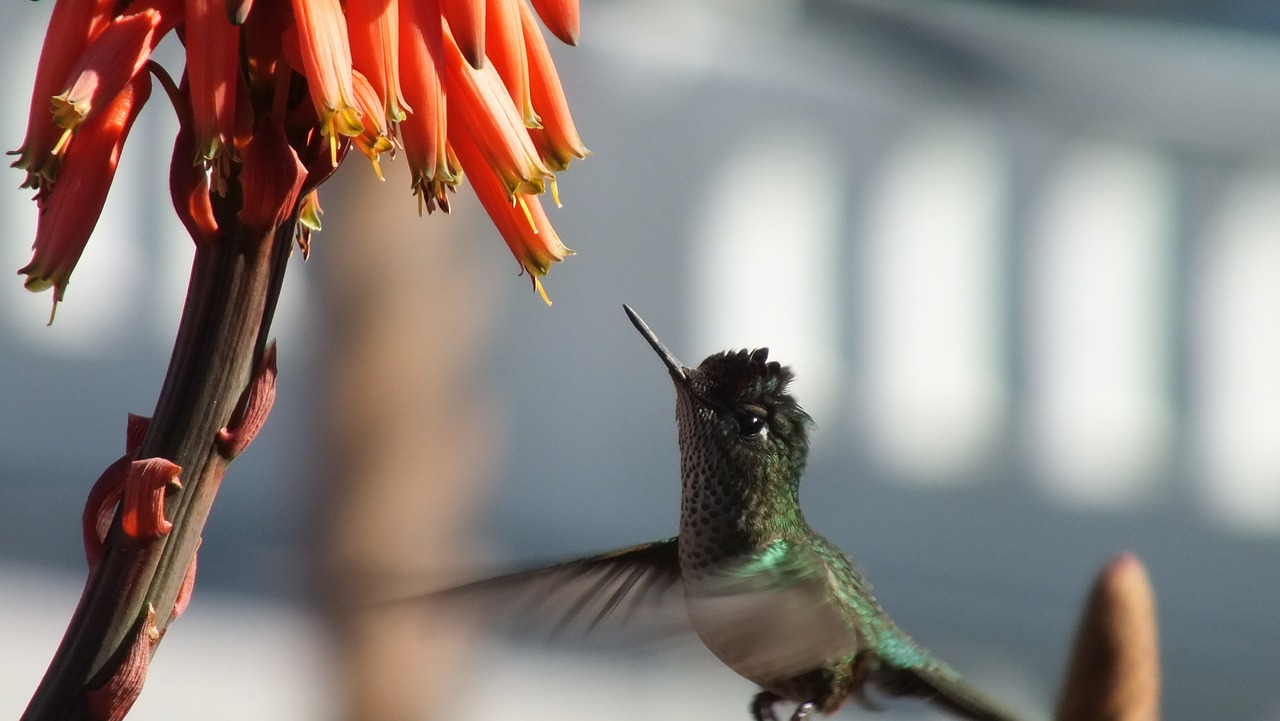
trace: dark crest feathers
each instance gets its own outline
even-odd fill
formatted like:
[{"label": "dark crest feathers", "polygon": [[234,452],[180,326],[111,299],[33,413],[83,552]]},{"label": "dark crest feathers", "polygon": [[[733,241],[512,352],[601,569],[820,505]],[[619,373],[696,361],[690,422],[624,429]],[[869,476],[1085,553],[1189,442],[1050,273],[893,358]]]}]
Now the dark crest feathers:
[{"label": "dark crest feathers", "polygon": [[710,402],[725,408],[733,408],[745,403],[752,403],[767,406],[777,413],[806,415],[799,407],[795,400],[787,391],[794,378],[792,369],[776,361],[768,361],[768,347],[752,350],[743,349],[716,353],[703,360],[698,369],[702,387],[700,390]]}]

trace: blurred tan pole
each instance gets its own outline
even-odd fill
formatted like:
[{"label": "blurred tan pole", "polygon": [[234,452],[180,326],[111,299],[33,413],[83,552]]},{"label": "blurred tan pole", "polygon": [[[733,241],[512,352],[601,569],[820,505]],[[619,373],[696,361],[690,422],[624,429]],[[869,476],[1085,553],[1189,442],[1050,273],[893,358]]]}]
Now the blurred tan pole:
[{"label": "blurred tan pole", "polygon": [[1099,575],[1083,612],[1055,721],[1158,721],[1160,682],[1157,621],[1153,590],[1143,564],[1132,554],[1122,554],[1110,562]]},{"label": "blurred tan pole", "polygon": [[[474,555],[469,519],[487,476],[497,439],[485,385],[477,373],[494,306],[493,283],[511,280],[480,277],[475,262],[477,252],[505,253],[500,240],[468,197],[457,196],[453,216],[418,217],[403,162],[383,162],[387,183],[369,182],[372,170],[366,163],[351,162],[323,189],[324,227],[312,240],[323,306],[322,339],[317,350],[317,399],[328,433],[317,441],[326,491],[317,530],[322,600],[330,609],[344,718],[353,721],[401,721],[431,717],[428,708],[448,684],[449,659],[463,651],[463,630],[437,621],[424,608],[402,605],[352,609],[350,600],[426,590],[437,583],[432,573],[457,568]],[[492,235],[483,245],[470,235]]]}]

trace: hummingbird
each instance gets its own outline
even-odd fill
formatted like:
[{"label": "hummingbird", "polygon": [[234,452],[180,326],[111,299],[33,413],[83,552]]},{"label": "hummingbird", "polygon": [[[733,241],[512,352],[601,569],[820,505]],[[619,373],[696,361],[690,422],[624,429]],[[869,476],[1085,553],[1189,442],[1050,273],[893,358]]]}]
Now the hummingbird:
[{"label": "hummingbird", "polygon": [[663,361],[675,385],[682,492],[679,532],[676,537],[476,582],[439,593],[450,594],[498,590],[502,596],[540,586],[540,604],[553,595],[569,602],[557,629],[588,613],[588,630],[617,614],[629,618],[649,602],[672,596],[681,599],[694,633],[721,662],[761,688],[749,705],[754,721],[776,721],[775,704],[795,703],[791,721],[803,721],[816,713],[831,714],[851,699],[870,709],[877,708],[867,688],[889,695],[919,697],[961,717],[977,721],[1013,721],[1017,718],[961,679],[957,672],[920,646],[890,619],[849,557],[808,525],[799,506],[798,485],[807,460],[812,420],[789,392],[793,370],[768,358],[768,348],[715,352],[694,369],[679,362],[635,311],[624,304],[627,316]]}]

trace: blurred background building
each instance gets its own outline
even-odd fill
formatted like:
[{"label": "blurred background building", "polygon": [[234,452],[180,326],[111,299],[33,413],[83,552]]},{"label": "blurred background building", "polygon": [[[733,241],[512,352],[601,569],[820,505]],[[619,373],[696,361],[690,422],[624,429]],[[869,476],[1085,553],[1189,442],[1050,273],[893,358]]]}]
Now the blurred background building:
[{"label": "blurred background building", "polygon": [[[1112,554],[1130,549],[1148,564],[1160,606],[1165,719],[1280,719],[1280,626],[1273,613],[1280,581],[1280,343],[1280,11],[1270,4],[1231,2],[926,2],[922,0],[584,1],[582,46],[553,49],[590,156],[558,178],[565,205],[551,220],[577,255],[551,271],[545,308],[463,189],[456,219],[416,219],[404,169],[390,162],[385,186],[355,157],[322,193],[327,216],[310,262],[292,267],[276,326],[281,355],[280,396],[264,434],[233,467],[206,530],[194,605],[168,636],[132,718],[223,719],[375,718],[368,707],[336,711],[356,655],[445,659],[394,692],[423,703],[402,718],[744,718],[751,688],[698,650],[590,655],[482,639],[472,645],[416,616],[362,636],[421,644],[413,651],[333,645],[361,627],[324,610],[363,581],[352,564],[402,584],[583,554],[673,534],[679,498],[672,390],[662,367],[623,317],[620,303],[632,304],[687,364],[721,348],[767,346],[798,370],[797,396],[819,423],[801,500],[812,524],[856,557],[897,621],[979,683],[1039,717],[1048,716],[1087,585]],[[17,277],[0,285],[0,459],[0,715],[17,716],[54,649],[83,582],[78,518],[89,483],[122,449],[126,412],[149,413],[164,375],[192,252],[169,208],[165,183],[174,119],[157,101],[138,121],[106,213],[51,328],[44,327],[50,296],[26,294]],[[48,3],[0,6],[7,60],[0,120],[10,147],[18,145]],[[7,231],[0,268],[25,264],[35,216],[15,170],[0,202]],[[894,718],[933,718],[920,703],[892,704]]]}]

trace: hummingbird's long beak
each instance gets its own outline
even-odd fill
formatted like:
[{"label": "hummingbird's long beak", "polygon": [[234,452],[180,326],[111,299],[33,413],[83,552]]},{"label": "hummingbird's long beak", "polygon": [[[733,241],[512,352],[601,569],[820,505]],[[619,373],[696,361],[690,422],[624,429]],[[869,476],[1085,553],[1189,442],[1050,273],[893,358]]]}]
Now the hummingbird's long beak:
[{"label": "hummingbird's long beak", "polygon": [[673,378],[678,382],[684,384],[688,383],[685,366],[670,352],[640,316],[628,305],[624,304],[623,307],[632,323],[654,349],[668,368]]}]

